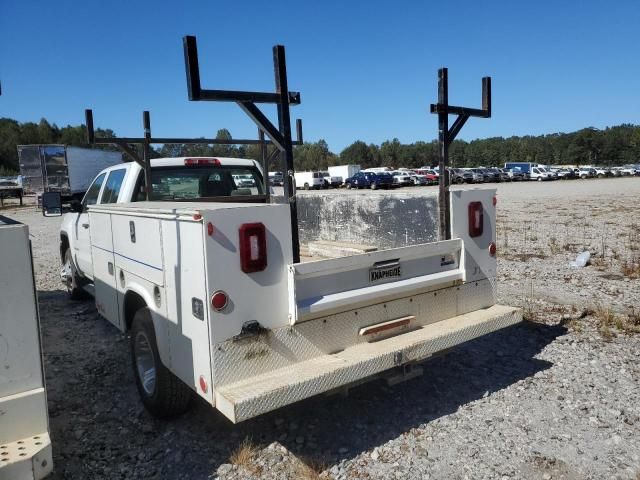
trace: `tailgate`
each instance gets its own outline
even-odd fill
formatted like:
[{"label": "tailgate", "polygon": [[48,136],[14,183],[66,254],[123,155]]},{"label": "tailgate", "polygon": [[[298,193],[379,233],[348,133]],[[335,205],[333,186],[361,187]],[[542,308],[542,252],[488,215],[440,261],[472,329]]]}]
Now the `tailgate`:
[{"label": "tailgate", "polygon": [[379,251],[342,258],[324,260],[290,265],[288,274],[289,290],[289,317],[291,325],[313,319],[383,302],[388,299],[399,298],[426,291],[453,286],[457,283],[465,280],[464,261],[462,262],[463,242],[460,238],[439,242]]}]

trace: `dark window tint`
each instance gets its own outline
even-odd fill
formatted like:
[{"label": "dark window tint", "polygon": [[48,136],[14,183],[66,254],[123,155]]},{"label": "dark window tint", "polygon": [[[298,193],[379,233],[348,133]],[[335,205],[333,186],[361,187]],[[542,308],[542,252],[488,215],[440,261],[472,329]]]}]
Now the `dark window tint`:
[{"label": "dark window tint", "polygon": [[116,203],[123,181],[126,171],[125,169],[118,169],[110,172],[102,194],[101,204],[111,203]]},{"label": "dark window tint", "polygon": [[85,195],[83,202],[83,205],[87,206],[88,205],[92,205],[96,204],[101,187],[106,175],[107,174],[103,173],[96,178],[93,183],[89,188]]}]

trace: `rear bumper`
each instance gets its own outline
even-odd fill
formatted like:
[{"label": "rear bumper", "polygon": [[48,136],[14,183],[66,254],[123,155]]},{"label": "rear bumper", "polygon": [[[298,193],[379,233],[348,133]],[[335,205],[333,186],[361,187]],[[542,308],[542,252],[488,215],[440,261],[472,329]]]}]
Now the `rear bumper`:
[{"label": "rear bumper", "polygon": [[[216,407],[232,421],[236,423],[333,389],[370,377],[400,365],[422,361],[436,353],[522,321],[521,309],[499,305],[488,307],[423,325],[417,325],[413,330],[371,343],[358,343],[333,354],[324,354],[217,387],[215,391]],[[264,361],[268,361],[266,349],[255,344],[250,350],[254,356],[265,355]]]}]

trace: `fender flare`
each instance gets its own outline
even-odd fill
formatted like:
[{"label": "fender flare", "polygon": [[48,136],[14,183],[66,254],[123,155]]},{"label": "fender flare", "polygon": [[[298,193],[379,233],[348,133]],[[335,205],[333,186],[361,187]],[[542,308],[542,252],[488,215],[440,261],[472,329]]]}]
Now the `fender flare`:
[{"label": "fender flare", "polygon": [[163,318],[161,313],[157,311],[154,300],[151,294],[148,290],[134,281],[132,282],[127,282],[120,311],[122,320],[123,331],[128,330],[125,310],[127,295],[134,294],[141,298],[151,313],[156,339],[158,351],[160,354],[160,358],[163,364],[168,367],[170,366],[170,345],[167,324],[167,320]]}]

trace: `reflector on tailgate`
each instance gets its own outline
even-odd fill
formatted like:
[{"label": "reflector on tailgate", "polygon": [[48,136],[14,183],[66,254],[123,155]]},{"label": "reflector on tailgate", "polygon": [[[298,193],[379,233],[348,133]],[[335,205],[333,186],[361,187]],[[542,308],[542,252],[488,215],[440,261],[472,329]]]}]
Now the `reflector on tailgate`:
[{"label": "reflector on tailgate", "polygon": [[379,251],[342,258],[295,264],[289,266],[289,317],[291,325],[304,321],[365,306],[382,302],[391,297],[396,298],[452,285],[458,281],[464,281],[465,275],[461,260],[463,241],[458,239]]}]

